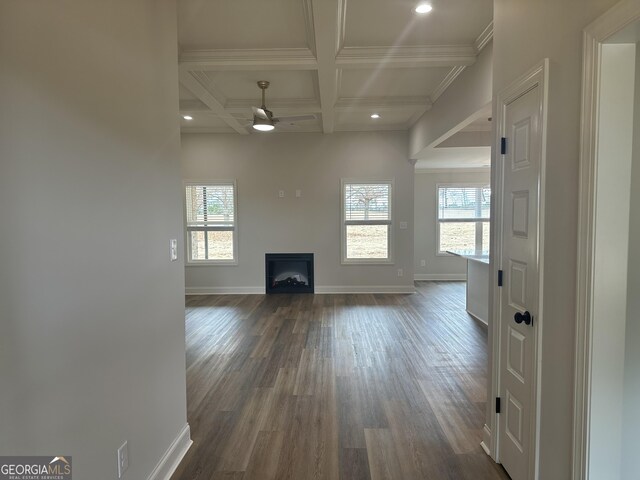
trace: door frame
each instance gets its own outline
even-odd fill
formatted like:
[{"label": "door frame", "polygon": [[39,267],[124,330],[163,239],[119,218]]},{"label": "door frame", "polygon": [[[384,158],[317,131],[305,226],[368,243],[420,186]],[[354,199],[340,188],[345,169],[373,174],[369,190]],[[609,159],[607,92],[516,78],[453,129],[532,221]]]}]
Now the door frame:
[{"label": "door frame", "polygon": [[[536,327],[533,332],[533,359],[531,411],[530,466],[529,479],[538,479],[538,469],[540,414],[540,377],[541,343],[543,320],[544,234],[547,120],[549,61],[546,58],[497,94],[496,115],[497,119],[495,145],[500,146],[502,137],[506,136],[506,109],[509,104],[535,87],[540,88],[539,104],[541,152],[538,191],[538,227],[537,231],[538,249],[537,261],[538,275],[538,304],[530,308],[537,312]],[[492,265],[492,282],[493,288],[490,333],[492,343],[491,380],[491,404],[500,396],[501,382],[500,373],[503,360],[501,356],[501,330],[502,322],[501,301],[504,290],[498,286],[498,270],[503,269],[502,260],[503,247],[502,242],[504,225],[503,218],[504,183],[504,155],[496,148],[494,152],[494,182],[493,187],[495,192],[494,211]],[[500,418],[495,412],[495,408],[491,408],[491,422],[490,451],[494,460],[500,464],[500,444],[499,440]]]},{"label": "door frame", "polygon": [[609,38],[629,25],[640,20],[640,3],[636,0],[622,0],[585,28],[583,34],[583,58],[581,115],[579,212],[578,221],[576,321],[576,338],[574,392],[574,412],[572,480],[586,480],[588,476],[591,401],[592,357],[592,349],[594,318],[594,262],[596,254],[595,235],[595,211],[598,182],[597,169],[598,164],[597,143],[599,131],[599,100],[602,53],[602,45]]}]

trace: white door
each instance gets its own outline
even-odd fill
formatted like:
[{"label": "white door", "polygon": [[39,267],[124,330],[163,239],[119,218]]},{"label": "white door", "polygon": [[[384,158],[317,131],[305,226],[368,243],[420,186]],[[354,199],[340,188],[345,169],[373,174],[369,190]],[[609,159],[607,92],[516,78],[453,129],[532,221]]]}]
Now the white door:
[{"label": "white door", "polygon": [[539,279],[538,256],[539,197],[542,140],[541,97],[543,93],[541,83],[535,83],[503,103],[502,107],[504,143],[502,169],[502,253],[499,260],[503,275],[500,296],[500,396],[499,431],[499,459],[513,480],[530,479],[534,427],[532,423],[534,417],[535,353],[538,306],[538,287]]}]

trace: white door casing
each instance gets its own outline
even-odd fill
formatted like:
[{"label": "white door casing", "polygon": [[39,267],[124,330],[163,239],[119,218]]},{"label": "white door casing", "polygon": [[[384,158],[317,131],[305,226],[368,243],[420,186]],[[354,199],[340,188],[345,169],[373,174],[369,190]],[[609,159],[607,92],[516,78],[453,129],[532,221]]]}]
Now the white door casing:
[{"label": "white door casing", "polygon": [[589,468],[591,459],[591,416],[598,413],[592,411],[592,384],[594,343],[599,341],[593,337],[596,318],[594,314],[598,307],[597,286],[594,278],[596,255],[600,249],[605,250],[607,245],[596,245],[596,206],[599,183],[598,172],[598,155],[601,76],[602,72],[602,46],[612,37],[640,19],[640,3],[636,0],[621,0],[585,28],[583,38],[583,65],[581,121],[580,177],[577,265],[576,331],[576,345],[574,391],[574,415],[572,480],[595,478]]},{"label": "white door casing", "polygon": [[529,480],[537,477],[536,459],[538,432],[539,339],[542,326],[542,261],[542,221],[544,194],[544,166],[548,61],[546,60],[498,95],[497,110],[497,144],[500,148],[504,137],[504,154],[498,153],[496,184],[496,268],[502,271],[503,286],[495,290],[495,299],[493,356],[494,392],[501,400],[500,413],[496,415],[492,432],[497,461],[501,462],[513,480]]}]

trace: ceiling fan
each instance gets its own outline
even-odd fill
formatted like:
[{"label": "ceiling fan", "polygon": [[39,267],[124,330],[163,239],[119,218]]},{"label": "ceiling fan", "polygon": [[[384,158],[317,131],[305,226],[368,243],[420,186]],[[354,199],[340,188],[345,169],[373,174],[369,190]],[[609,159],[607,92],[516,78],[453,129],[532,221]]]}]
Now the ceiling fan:
[{"label": "ceiling fan", "polygon": [[311,114],[307,115],[287,116],[275,118],[271,111],[266,108],[265,103],[265,92],[271,83],[268,81],[262,80],[257,82],[258,87],[262,90],[262,102],[261,107],[252,107],[253,113],[253,121],[252,126],[255,130],[262,131],[270,131],[274,129],[276,123],[286,123],[290,124],[296,121],[312,120],[316,119],[316,116]]}]

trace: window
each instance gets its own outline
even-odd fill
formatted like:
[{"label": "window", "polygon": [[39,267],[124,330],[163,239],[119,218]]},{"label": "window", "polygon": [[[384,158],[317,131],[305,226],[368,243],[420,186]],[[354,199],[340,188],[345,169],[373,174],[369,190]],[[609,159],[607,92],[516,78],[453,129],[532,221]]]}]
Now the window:
[{"label": "window", "polygon": [[490,187],[474,185],[438,185],[438,253],[442,254],[449,250],[476,250],[489,251],[489,245]]},{"label": "window", "polygon": [[348,181],[342,180],[342,207],[343,214],[342,237],[342,263],[390,263],[392,259],[391,251],[392,199],[392,181],[376,182]]},{"label": "window", "polygon": [[187,184],[185,188],[186,200],[187,261],[193,264],[233,264],[237,263],[237,227],[236,204],[236,189],[235,182],[214,182],[206,184]]}]

